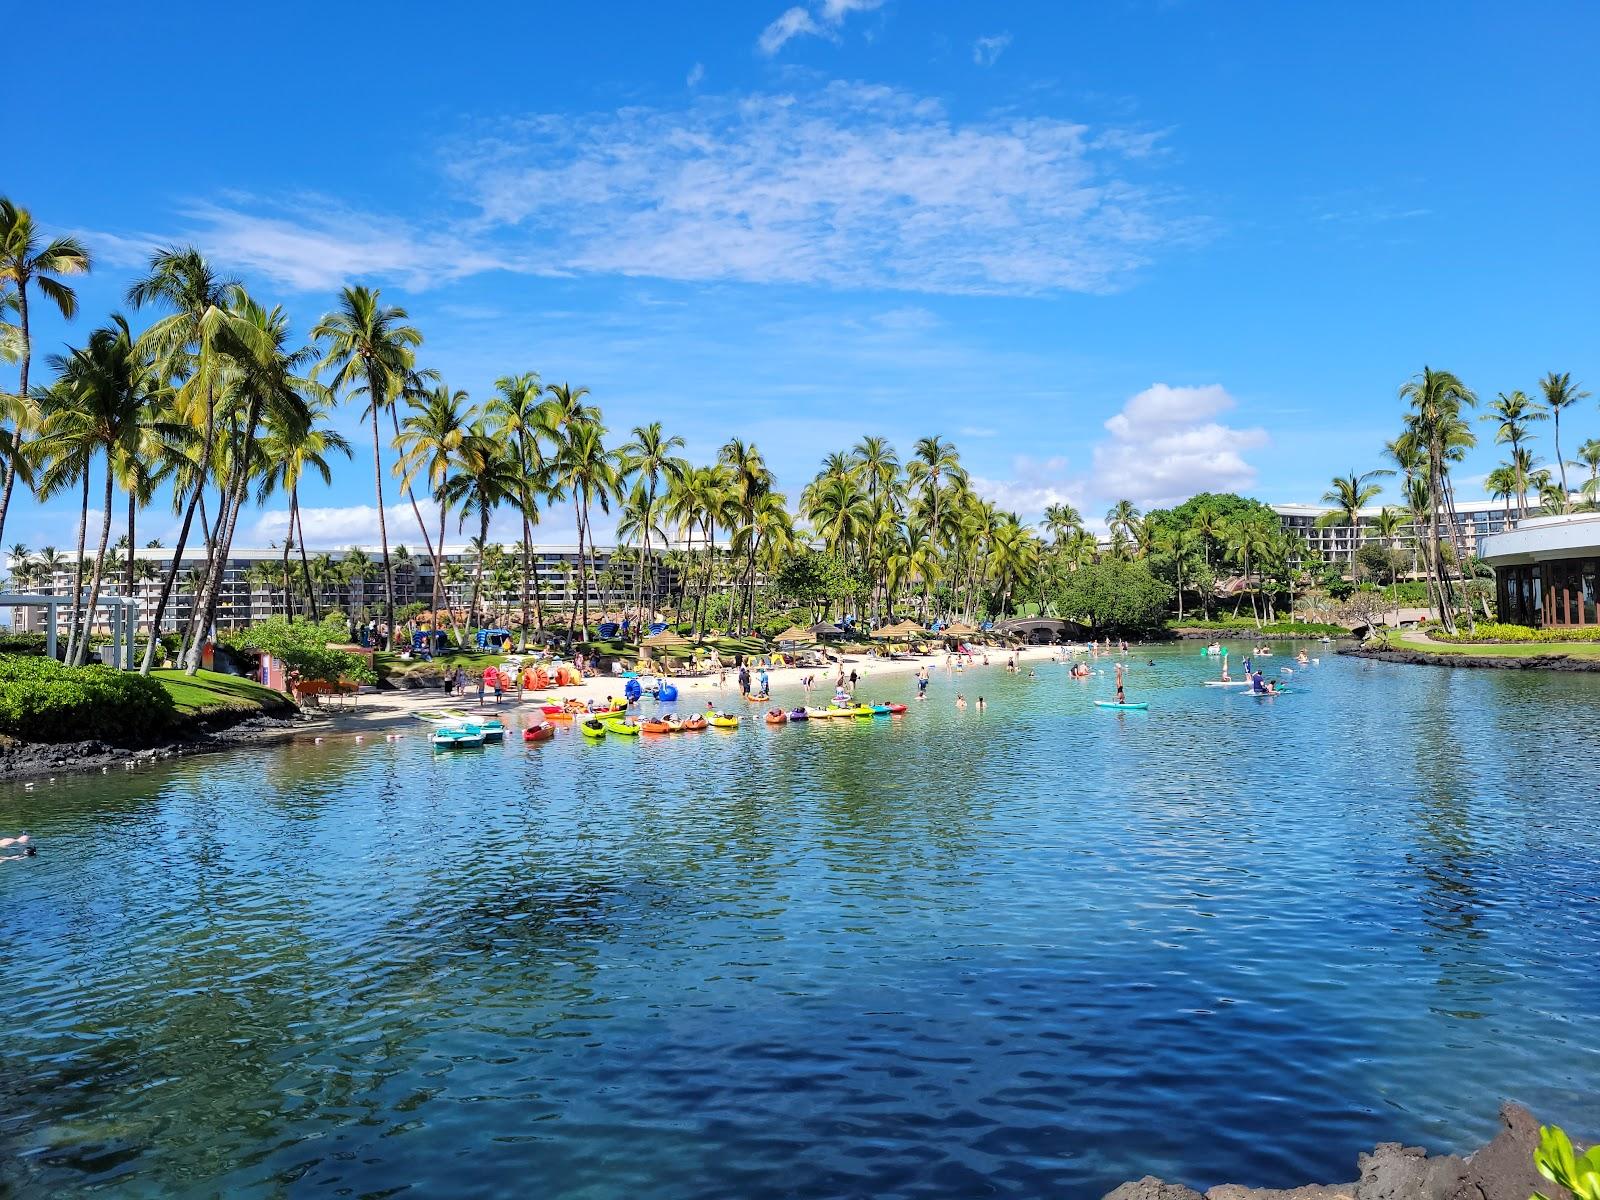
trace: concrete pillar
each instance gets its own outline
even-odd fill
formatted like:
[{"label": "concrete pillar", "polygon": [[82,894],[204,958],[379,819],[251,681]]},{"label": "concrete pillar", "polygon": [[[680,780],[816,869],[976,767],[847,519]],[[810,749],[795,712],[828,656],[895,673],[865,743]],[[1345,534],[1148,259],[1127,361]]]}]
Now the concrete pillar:
[{"label": "concrete pillar", "polygon": [[52,659],[56,657],[57,651],[57,604],[52,600],[47,605],[47,653]]}]

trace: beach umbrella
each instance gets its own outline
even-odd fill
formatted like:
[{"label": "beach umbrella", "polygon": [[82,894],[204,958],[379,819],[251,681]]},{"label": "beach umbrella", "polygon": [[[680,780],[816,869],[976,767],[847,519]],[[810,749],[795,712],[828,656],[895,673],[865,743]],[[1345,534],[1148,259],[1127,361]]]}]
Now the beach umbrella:
[{"label": "beach umbrella", "polygon": [[691,642],[670,630],[665,630],[659,633],[647,637],[640,643],[641,648],[662,649],[686,648],[692,646]]},{"label": "beach umbrella", "polygon": [[902,621],[876,630],[873,636],[886,639],[903,640],[923,636],[928,636],[928,631],[916,623],[909,621]]},{"label": "beach umbrella", "polygon": [[828,622],[820,622],[810,627],[811,634],[820,637],[837,637],[844,636],[846,631],[836,624]]},{"label": "beach umbrella", "polygon": [[773,640],[777,643],[810,643],[816,641],[816,637],[811,630],[797,626],[792,626],[780,634]]},{"label": "beach umbrella", "polygon": [[977,629],[964,623],[956,622],[939,631],[941,637],[964,637],[971,636],[977,633]]}]

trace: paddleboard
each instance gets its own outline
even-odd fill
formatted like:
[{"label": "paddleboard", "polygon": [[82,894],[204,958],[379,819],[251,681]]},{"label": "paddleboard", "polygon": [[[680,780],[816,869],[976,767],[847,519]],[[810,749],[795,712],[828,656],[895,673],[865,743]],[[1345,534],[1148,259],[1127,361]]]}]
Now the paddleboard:
[{"label": "paddleboard", "polygon": [[1148,702],[1130,703],[1119,703],[1107,701],[1094,701],[1095,705],[1100,708],[1118,710],[1148,710]]},{"label": "paddleboard", "polygon": [[1205,681],[1203,686],[1210,687],[1236,688],[1237,687],[1250,687],[1249,680],[1244,681]]}]

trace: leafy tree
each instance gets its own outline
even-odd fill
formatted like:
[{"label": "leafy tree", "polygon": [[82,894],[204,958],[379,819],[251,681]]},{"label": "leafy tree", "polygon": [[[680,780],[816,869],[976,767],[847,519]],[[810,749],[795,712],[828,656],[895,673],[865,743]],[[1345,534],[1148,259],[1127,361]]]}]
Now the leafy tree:
[{"label": "leafy tree", "polygon": [[1144,634],[1162,628],[1175,589],[1153,575],[1145,562],[1109,558],[1069,573],[1058,582],[1055,598],[1056,609],[1064,618],[1082,620],[1097,632]]}]

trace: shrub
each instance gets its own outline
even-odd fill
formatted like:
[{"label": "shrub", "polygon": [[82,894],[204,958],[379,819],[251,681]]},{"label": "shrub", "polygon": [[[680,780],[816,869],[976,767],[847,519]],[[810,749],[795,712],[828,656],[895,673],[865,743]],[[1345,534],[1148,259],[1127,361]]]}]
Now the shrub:
[{"label": "shrub", "polygon": [[141,742],[170,728],[177,712],[169,693],[157,680],[99,665],[69,667],[44,657],[0,655],[0,732],[33,742],[64,742],[96,737],[115,743]]},{"label": "shrub", "polygon": [[44,655],[46,647],[46,635],[41,633],[32,633],[6,628],[0,628],[0,654]]},{"label": "shrub", "polygon": [[342,639],[344,633],[340,618],[331,616],[320,624],[288,621],[281,617],[275,617],[226,637],[223,641],[226,647],[268,654],[282,661],[296,680],[335,683],[342,679],[360,683],[376,683],[376,674],[365,657],[329,648],[329,642]]},{"label": "shrub", "polygon": [[1349,629],[1340,625],[1314,622],[1292,621],[1275,621],[1258,626],[1256,622],[1248,618],[1223,618],[1215,620],[1189,620],[1168,622],[1169,629],[1197,629],[1245,635],[1295,637],[1328,636],[1349,636]]},{"label": "shrub", "polygon": [[1519,625],[1479,621],[1472,632],[1463,624],[1454,634],[1445,633],[1441,627],[1434,625],[1427,628],[1428,635],[1435,640],[1459,644],[1511,643],[1516,644],[1539,644],[1600,641],[1600,626],[1587,626],[1579,628],[1537,628]]},{"label": "shrub", "polygon": [[[1560,1127],[1540,1127],[1540,1146],[1534,1155],[1535,1166],[1544,1178],[1568,1190],[1575,1200],[1600,1200],[1600,1147],[1592,1147],[1580,1156],[1576,1154],[1568,1136]],[[1531,1200],[1547,1200],[1543,1193],[1534,1193]]]}]

